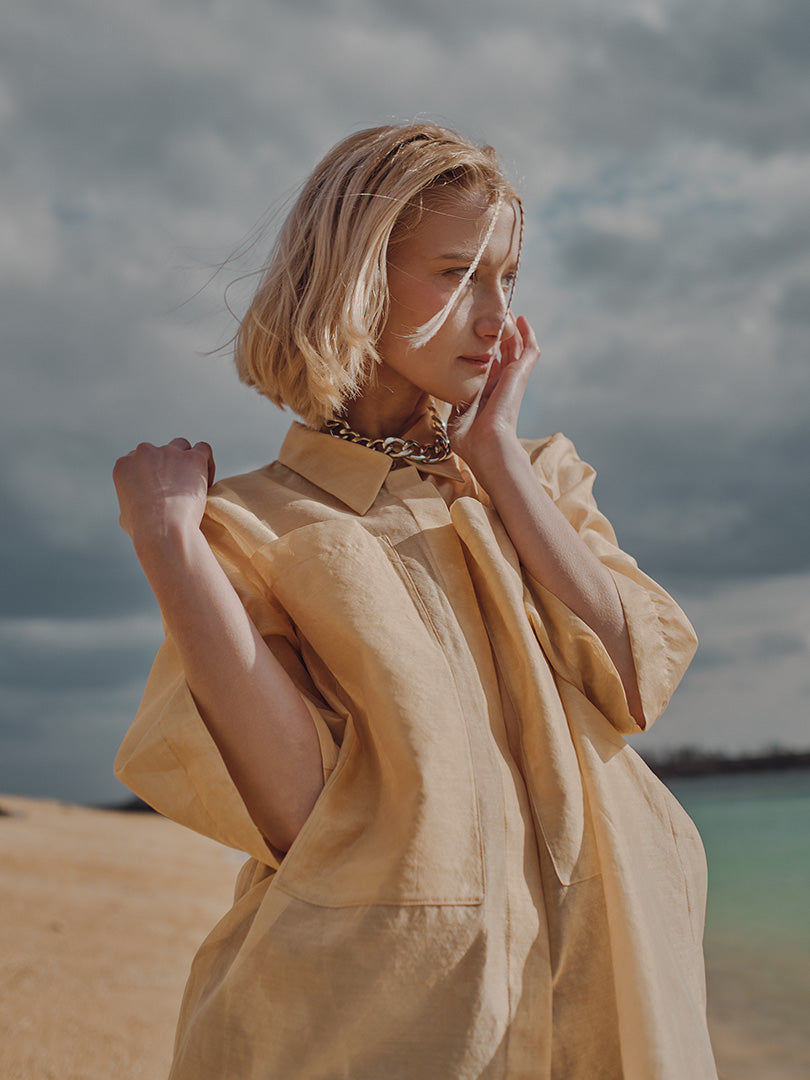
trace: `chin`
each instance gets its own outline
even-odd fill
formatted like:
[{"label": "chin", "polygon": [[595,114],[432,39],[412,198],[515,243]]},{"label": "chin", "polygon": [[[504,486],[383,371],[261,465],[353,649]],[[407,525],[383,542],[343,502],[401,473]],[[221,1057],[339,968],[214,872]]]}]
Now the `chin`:
[{"label": "chin", "polygon": [[477,380],[475,386],[460,390],[447,399],[447,404],[454,408],[465,409],[470,407],[480,395],[483,385],[481,381]]}]

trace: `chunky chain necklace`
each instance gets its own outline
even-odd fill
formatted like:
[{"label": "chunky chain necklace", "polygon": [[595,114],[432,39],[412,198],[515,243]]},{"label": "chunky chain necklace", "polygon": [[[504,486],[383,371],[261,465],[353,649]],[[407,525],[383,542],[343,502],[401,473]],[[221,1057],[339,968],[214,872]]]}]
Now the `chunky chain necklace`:
[{"label": "chunky chain necklace", "polygon": [[361,435],[353,430],[341,419],[326,420],[325,427],[332,436],[353,442],[397,459],[405,459],[421,463],[430,464],[438,463],[450,457],[452,452],[445,424],[434,407],[430,406],[431,421],[436,437],[434,443],[427,445],[397,437],[370,439]]}]

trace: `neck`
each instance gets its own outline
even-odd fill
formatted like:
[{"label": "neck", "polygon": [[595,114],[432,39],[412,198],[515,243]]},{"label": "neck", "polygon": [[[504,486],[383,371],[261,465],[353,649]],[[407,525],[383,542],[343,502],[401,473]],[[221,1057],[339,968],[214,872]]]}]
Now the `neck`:
[{"label": "neck", "polygon": [[369,387],[362,397],[349,403],[345,411],[348,425],[359,433],[370,438],[385,438],[391,436],[400,436],[410,429],[427,411],[429,399],[427,395],[414,389],[414,393],[403,400],[403,396],[391,394],[384,386]]}]

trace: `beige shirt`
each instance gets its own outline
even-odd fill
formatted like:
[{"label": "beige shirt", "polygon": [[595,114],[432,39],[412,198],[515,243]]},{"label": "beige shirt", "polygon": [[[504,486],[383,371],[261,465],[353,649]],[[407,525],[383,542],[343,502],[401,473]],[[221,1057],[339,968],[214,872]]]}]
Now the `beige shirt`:
[{"label": "beige shirt", "polygon": [[[458,458],[433,466],[397,466],[383,454],[293,424],[276,463],[213,488],[203,529],[254,621],[302,691],[321,740],[325,787],[303,829],[282,860],[269,850],[249,816],[193,703],[170,640],[156,658],[140,710],[116,760],[116,775],[163,814],[251,855],[238,879],[234,906],[204,942],[192,967],[179,1023],[171,1080],[707,1080],[716,1076],[706,1025],[702,941],[706,878],[702,842],[688,816],[622,737],[636,730],[618,674],[595,633],[522,569],[507,533],[473,476]],[[647,725],[661,713],[695,650],[694,632],[674,601],[622,552],[591,494],[593,474],[562,435],[525,445],[546,491],[615,578],[627,621]]]}]

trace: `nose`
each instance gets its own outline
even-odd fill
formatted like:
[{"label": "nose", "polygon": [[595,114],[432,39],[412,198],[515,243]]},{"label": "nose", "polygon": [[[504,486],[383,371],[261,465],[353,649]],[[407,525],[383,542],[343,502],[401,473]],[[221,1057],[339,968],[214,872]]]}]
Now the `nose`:
[{"label": "nose", "polygon": [[496,298],[482,303],[474,323],[475,332],[480,338],[493,342],[498,339],[506,340],[512,337],[516,331],[515,319],[511,309],[507,308],[505,295],[499,290]]}]

